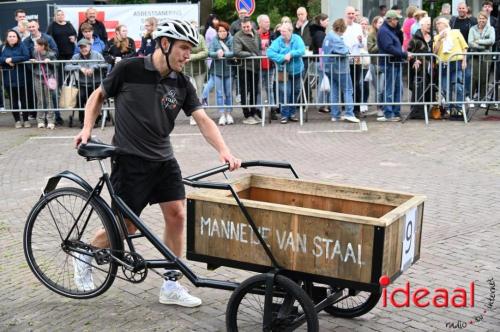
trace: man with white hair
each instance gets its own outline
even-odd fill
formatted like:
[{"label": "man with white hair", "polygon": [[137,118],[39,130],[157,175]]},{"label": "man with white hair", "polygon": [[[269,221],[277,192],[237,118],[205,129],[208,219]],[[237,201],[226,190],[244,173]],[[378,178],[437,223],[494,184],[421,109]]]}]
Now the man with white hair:
[{"label": "man with white hair", "polygon": [[[261,62],[262,88],[258,90],[258,95],[257,99],[259,104],[263,104],[262,94],[264,90],[267,97],[267,101],[269,105],[274,105],[275,101],[274,94],[274,66],[273,62],[266,57]],[[261,43],[261,51],[263,56],[265,56],[267,48],[271,45],[271,39],[270,20],[269,16],[265,14],[262,14],[257,17],[258,30],[257,31],[260,37]],[[276,109],[277,108],[273,107],[270,115],[272,120],[277,120]]]},{"label": "man with white hair", "polygon": [[[344,12],[344,18],[347,28],[343,35],[344,42],[349,49],[350,55],[360,55],[364,46],[363,41],[363,33],[361,25],[355,22],[356,18],[356,11],[354,7],[348,5]],[[359,103],[362,101],[362,89],[360,84],[362,72],[362,65],[360,59],[352,57],[349,62],[350,64],[350,72],[354,93],[354,102]],[[360,110],[360,106],[354,106],[354,114],[359,117]],[[365,109],[361,111],[366,111],[367,107],[368,106],[364,105]]]}]

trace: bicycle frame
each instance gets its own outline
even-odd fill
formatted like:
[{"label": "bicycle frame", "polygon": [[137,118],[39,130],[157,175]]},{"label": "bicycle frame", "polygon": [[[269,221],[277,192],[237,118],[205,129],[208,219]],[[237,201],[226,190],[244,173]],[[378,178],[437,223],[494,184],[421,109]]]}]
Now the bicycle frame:
[{"label": "bicycle frame", "polygon": [[[114,222],[126,242],[130,252],[137,253],[132,240],[138,238],[145,237],[166,259],[144,260],[145,268],[159,268],[179,270],[195,287],[207,287],[226,290],[234,290],[240,283],[199,277],[155,235],[115,192],[103,160],[98,160],[102,173],[97,184],[93,188],[86,181],[71,171],[65,171],[49,179],[44,191],[46,193],[54,190],[60,179],[65,178],[76,183],[90,194],[82,210],[83,211],[92,199],[99,199],[105,209],[109,211],[108,215]],[[183,183],[192,187],[201,188],[223,189],[230,190],[243,213],[272,262],[274,267],[269,270],[281,270],[270,250],[265,243],[251,217],[231,185],[226,183],[204,182],[198,181],[203,178],[227,171],[230,166],[224,165],[184,178]],[[241,167],[264,166],[282,168],[289,168],[297,179],[297,174],[290,164],[261,161],[245,162]],[[108,203],[102,199],[100,195],[105,186],[108,190],[114,210],[112,210]],[[125,219],[129,220],[139,231],[134,234],[128,234]]]}]

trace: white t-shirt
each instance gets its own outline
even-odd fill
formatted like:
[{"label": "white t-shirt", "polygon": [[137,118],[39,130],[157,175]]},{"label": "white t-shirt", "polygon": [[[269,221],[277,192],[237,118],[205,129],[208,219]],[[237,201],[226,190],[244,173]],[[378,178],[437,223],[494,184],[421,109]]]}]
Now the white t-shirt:
[{"label": "white t-shirt", "polygon": [[350,51],[351,56],[352,55],[359,55],[363,46],[363,42],[359,42],[358,37],[359,36],[363,36],[362,28],[360,24],[356,23],[353,22],[351,25],[347,25],[347,28],[343,35],[343,39],[345,44],[346,44]]}]

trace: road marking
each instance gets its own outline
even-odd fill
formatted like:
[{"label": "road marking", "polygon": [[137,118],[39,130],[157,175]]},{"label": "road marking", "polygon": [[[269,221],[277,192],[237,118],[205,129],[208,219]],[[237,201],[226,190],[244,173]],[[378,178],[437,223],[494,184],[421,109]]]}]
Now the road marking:
[{"label": "road marking", "polygon": [[[72,139],[75,137],[73,136],[35,136],[28,138],[31,139],[36,140],[49,139]],[[202,136],[202,134],[200,133],[179,133],[175,134],[170,134],[169,136],[173,137],[180,136]]]},{"label": "road marking", "polygon": [[326,130],[306,131],[298,131],[299,134],[305,134],[324,133],[360,133],[368,131],[368,127],[367,126],[366,121],[361,121],[359,124],[360,129],[346,129],[330,130]]}]

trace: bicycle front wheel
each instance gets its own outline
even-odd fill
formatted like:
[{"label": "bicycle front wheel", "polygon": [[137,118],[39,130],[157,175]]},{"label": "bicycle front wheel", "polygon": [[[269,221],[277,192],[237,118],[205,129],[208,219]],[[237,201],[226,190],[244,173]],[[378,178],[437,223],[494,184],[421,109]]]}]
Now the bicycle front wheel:
[{"label": "bicycle front wheel", "polygon": [[88,201],[89,193],[78,188],[60,188],[49,193],[38,202],[32,210],[25,226],[23,241],[25,256],[28,264],[35,275],[43,284],[56,293],[68,297],[82,299],[95,297],[106,291],[112,284],[115,278],[117,270],[117,264],[107,254],[119,248],[119,237],[102,204],[95,198]]}]

